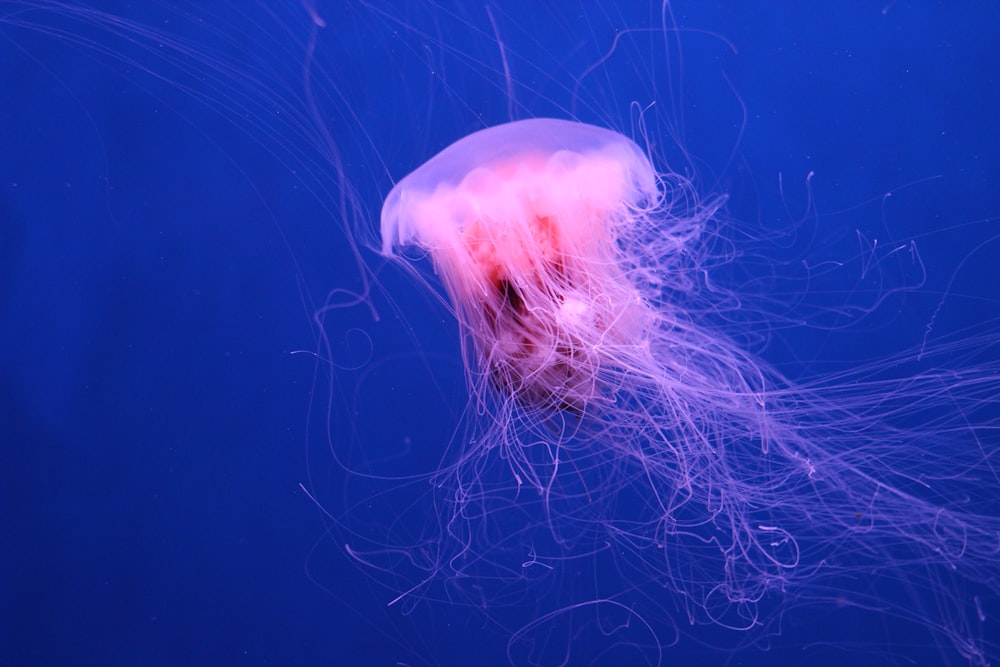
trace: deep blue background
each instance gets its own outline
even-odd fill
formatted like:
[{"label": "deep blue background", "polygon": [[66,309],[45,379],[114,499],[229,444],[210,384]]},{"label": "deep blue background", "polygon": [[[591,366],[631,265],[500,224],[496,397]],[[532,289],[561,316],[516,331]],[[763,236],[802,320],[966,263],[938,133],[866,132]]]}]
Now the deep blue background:
[{"label": "deep blue background", "polygon": [[[316,191],[339,173],[306,111],[301,74],[311,25],[301,6],[219,7],[203,14],[109,2],[99,8],[148,24],[177,40],[162,44],[96,16],[79,20],[66,10],[32,10],[34,3],[0,2],[0,665],[356,664],[500,664],[502,641],[470,636],[465,646],[449,633],[452,612],[439,610],[417,627],[385,604],[394,595],[365,579],[345,558],[321,513],[299,484],[331,499],[339,496],[337,468],[324,458],[325,388],[315,374],[317,345],[311,314],[331,290],[362,288],[331,193]],[[1000,214],[1000,47],[1000,4],[993,2],[673,2],[685,52],[672,88],[643,62],[615,57],[583,83],[582,106],[569,109],[573,82],[609,48],[617,27],[655,28],[656,8],[626,12],[610,3],[500,3],[491,10],[510,59],[518,115],[570,115],[627,129],[630,101],[672,106],[665,114],[684,118],[683,144],[700,163],[705,187],[734,194],[727,213],[735,220],[768,228],[806,215],[806,174],[814,170],[815,219],[824,233],[809,252],[841,257],[857,230],[891,241],[917,237],[928,273],[927,295],[890,304],[893,326],[859,324],[866,357],[918,342],[941,291],[962,259],[1000,225],[981,221]],[[482,7],[420,4],[333,7],[318,5],[329,26],[318,34],[318,106],[369,224],[390,184],[450,141],[509,116],[493,25]],[[375,325],[364,306],[330,316],[339,335],[358,326],[372,336],[374,361],[391,359],[394,343],[414,350],[408,327],[423,341],[422,353],[457,366],[453,326],[415,291],[399,294],[398,310],[380,295],[372,298],[384,321]],[[949,300],[940,327],[997,317],[996,242],[969,258],[952,289],[970,298]],[[449,429],[396,394],[356,415],[362,435],[386,423],[429,446]],[[801,340],[800,358],[845,360],[856,340],[849,331],[839,344],[824,335]],[[843,664],[845,654],[794,647],[782,664]],[[776,655],[748,651],[730,664],[775,664]],[[457,411],[464,399],[458,386],[442,396]],[[844,636],[877,642],[862,629],[846,625]],[[403,280],[389,271],[382,277],[388,288]],[[915,665],[939,660],[917,653]]]}]

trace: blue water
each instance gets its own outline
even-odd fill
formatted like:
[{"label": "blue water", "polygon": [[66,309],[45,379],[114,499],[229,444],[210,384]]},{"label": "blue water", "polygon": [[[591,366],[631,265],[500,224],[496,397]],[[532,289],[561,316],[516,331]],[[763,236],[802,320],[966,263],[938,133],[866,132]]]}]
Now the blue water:
[{"label": "blue water", "polygon": [[[693,165],[706,192],[730,194],[726,215],[748,228],[774,230],[800,223],[809,232],[788,240],[772,270],[790,257],[834,261],[916,238],[921,264],[886,262],[887,285],[860,280],[808,297],[816,307],[874,303],[872,296],[903,286],[869,317],[831,317],[823,330],[787,333],[773,361],[801,376],[921,344],[928,324],[950,332],[1000,316],[1000,241],[979,247],[1000,229],[1000,47],[1000,4],[993,2],[673,2],[682,59],[665,62],[658,10],[633,3],[497,2],[489,11],[477,4],[398,3],[406,8],[316,3],[328,26],[315,34],[316,111],[340,157],[334,161],[304,95],[303,70],[313,24],[294,1],[266,10],[237,3],[206,11],[95,2],[107,15],[79,18],[46,2],[0,3],[0,665],[505,665],[505,634],[463,607],[385,605],[399,593],[362,573],[341,548],[347,539],[316,505],[339,507],[372,491],[337,467],[325,440],[404,435],[428,450],[426,467],[439,458],[464,399],[454,327],[440,307],[365,249],[363,258],[397,301],[377,292],[370,298],[380,320],[364,304],[329,315],[336,363],[348,367],[330,398],[312,315],[334,289],[365,289],[338,210],[337,174],[351,186],[359,222],[371,224],[392,182],[468,131],[528,115],[571,117],[630,132],[630,101],[674,122],[689,160],[666,139],[657,149],[676,165]],[[941,665],[942,653],[908,646],[923,635],[882,615],[845,612],[786,619],[784,633],[762,645],[708,650],[719,630],[694,627],[664,664],[799,665]],[[399,349],[411,365],[416,351],[440,367],[443,385],[431,391],[390,372]],[[153,40],[107,20],[117,12],[160,33]],[[635,40],[602,61],[623,26]],[[497,35],[506,53],[514,94],[509,97]],[[367,441],[338,451],[379,451]],[[982,632],[1000,633],[990,616]]]}]

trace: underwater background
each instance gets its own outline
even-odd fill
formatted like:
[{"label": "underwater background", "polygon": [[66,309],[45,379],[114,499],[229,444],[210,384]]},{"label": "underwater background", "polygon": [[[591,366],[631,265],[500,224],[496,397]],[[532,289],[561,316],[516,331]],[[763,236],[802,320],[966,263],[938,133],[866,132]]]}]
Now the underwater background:
[{"label": "underwater background", "polygon": [[[352,562],[326,509],[364,496],[330,455],[330,440],[351,439],[355,457],[398,437],[426,449],[425,470],[433,467],[466,401],[455,327],[443,309],[362,246],[362,262],[377,274],[370,302],[326,312],[324,322],[341,375],[331,390],[313,315],[329,296],[340,305],[366,288],[346,230],[363,246],[391,183],[467,133],[517,117],[570,117],[628,132],[637,116],[631,102],[674,120],[706,194],[730,194],[725,215],[746,228],[804,224],[782,256],[853,257],[915,240],[921,261],[888,270],[885,285],[860,279],[829,296],[806,295],[816,307],[879,303],[870,317],[849,313],[787,335],[773,361],[795,377],[919,346],[929,328],[953,332],[1000,317],[1000,143],[1000,4],[993,2],[672,2],[677,31],[660,31],[660,6],[629,2],[323,3],[98,3],[0,2],[0,665],[507,665],[505,636],[464,606],[387,604],[399,595]],[[936,665],[942,657],[924,649],[919,628],[894,628],[892,619],[845,609],[798,623],[789,616],[782,634],[761,645],[712,650],[719,628],[698,628],[664,656],[664,665]],[[393,367],[396,358],[441,366],[441,384],[430,389]],[[655,41],[682,46],[666,64],[636,61]],[[618,29],[645,35],[646,47],[612,51]],[[983,633],[998,635],[996,600],[987,606]],[[344,219],[338,187],[349,185],[354,206]],[[306,79],[316,83],[315,116],[304,88]],[[912,631],[914,643],[885,644]],[[508,87],[499,45],[510,58]]]}]

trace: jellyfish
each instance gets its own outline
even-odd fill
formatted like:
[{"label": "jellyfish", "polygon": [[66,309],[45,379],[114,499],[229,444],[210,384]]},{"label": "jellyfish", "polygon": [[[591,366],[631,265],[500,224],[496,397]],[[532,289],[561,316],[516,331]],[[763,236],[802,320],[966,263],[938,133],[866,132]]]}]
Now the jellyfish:
[{"label": "jellyfish", "polygon": [[[335,571],[313,578],[342,601],[328,622],[356,641],[343,609],[395,639],[386,650],[434,664],[717,664],[722,656],[794,665],[830,650],[890,663],[897,657],[887,638],[906,638],[904,662],[916,651],[935,664],[988,664],[1000,654],[994,630],[1000,548],[996,472],[1000,365],[993,295],[978,299],[975,323],[950,330],[931,318],[924,344],[827,371],[828,353],[796,348],[794,362],[781,364],[774,349],[789,331],[825,329],[795,307],[820,293],[816,264],[770,259],[769,225],[722,195],[747,121],[737,116],[718,158],[704,154],[704,138],[726,125],[744,83],[721,73],[731,31],[746,57],[739,69],[776,77],[799,97],[828,94],[795,84],[796,66],[822,54],[849,53],[853,30],[833,30],[807,12],[779,34],[765,30],[770,17],[701,11],[697,2],[620,3],[603,11],[585,3],[492,4],[480,11],[460,3],[418,2],[391,9],[372,3],[291,2],[207,12],[155,6],[166,15],[135,21],[77,2],[2,1],[4,38],[26,29],[80,49],[128,81],[143,80],[183,113],[193,101],[207,108],[194,125],[229,147],[231,127],[292,176],[290,187],[276,188],[268,173],[250,180],[270,203],[318,203],[315,214],[279,207],[273,214],[303,285],[315,266],[323,278],[299,295],[317,334],[317,365],[305,494],[316,498],[327,548],[309,557],[310,577],[329,562]],[[907,54],[907,73],[950,62],[938,100],[962,99],[961,91],[990,91],[962,64],[982,61],[982,37]],[[877,122],[867,129],[873,155],[895,166],[908,146],[950,160],[962,157],[920,140],[929,126],[895,137]],[[916,27],[886,6],[870,38],[896,47],[930,43],[940,24]],[[891,73],[895,58],[853,60],[886,64],[877,86],[899,92],[877,115],[867,101],[857,117],[894,120],[893,109],[926,101]],[[955,227],[930,214],[936,239],[987,230],[993,221]],[[835,271],[831,281],[841,303],[852,306],[854,281]],[[836,613],[865,620],[843,635],[826,625]],[[753,128],[758,146],[788,138],[763,122]],[[953,167],[970,190],[993,172]],[[466,629],[478,643],[471,654],[448,654]],[[442,134],[455,143],[397,182],[391,182],[441,145]],[[963,37],[982,24],[941,11]],[[878,263],[874,242],[863,249],[863,280]],[[838,146],[816,164],[827,165],[855,154]],[[819,34],[835,36],[837,48],[808,48]],[[801,226],[825,227],[832,217],[819,211]],[[947,144],[974,143],[951,125]],[[900,244],[891,254],[919,257],[915,244]],[[443,325],[426,314],[442,307],[454,318]],[[233,148],[233,164],[252,167],[241,146]],[[443,401],[439,411],[420,411],[427,395]],[[787,271],[794,289],[768,291]],[[845,115],[817,116],[829,127],[843,126]],[[911,290],[945,303],[954,293]],[[787,54],[778,62],[751,58],[755,52]],[[974,136],[976,160],[991,137]],[[459,358],[443,331],[458,331]],[[751,180],[772,174],[753,163]],[[380,224],[371,215],[385,196]],[[848,320],[848,334],[868,331]],[[879,300],[894,288],[876,286]]]},{"label": "jellyfish", "polygon": [[[703,239],[725,199],[701,198],[684,175],[656,170],[639,144],[617,132],[576,121],[540,118],[493,126],[456,141],[397,183],[383,202],[380,251],[416,275],[433,273],[458,322],[477,419],[455,458],[437,474],[441,558],[426,566],[434,577],[512,583],[518,564],[505,562],[512,532],[531,549],[525,564],[551,568],[585,559],[621,576],[617,592],[595,591],[584,602],[617,609],[641,587],[672,599],[661,616],[745,631],[771,626],[784,608],[833,599],[838,582],[869,575],[877,582],[846,605],[879,607],[881,586],[902,587],[922,600],[921,588],[938,589],[935,609],[895,607],[890,613],[931,627],[950,638],[969,662],[983,664],[988,660],[974,634],[979,600],[942,584],[952,578],[995,587],[1000,522],[963,485],[964,469],[979,468],[989,454],[968,448],[984,432],[966,421],[995,401],[992,364],[889,378],[885,362],[811,384],[793,382],[717,325],[709,301],[720,296],[705,283]],[[512,641],[535,644],[538,621],[525,624]],[[579,599],[539,618],[579,612]],[[925,414],[938,416],[915,429],[911,422]],[[954,414],[938,415],[949,401]]]}]

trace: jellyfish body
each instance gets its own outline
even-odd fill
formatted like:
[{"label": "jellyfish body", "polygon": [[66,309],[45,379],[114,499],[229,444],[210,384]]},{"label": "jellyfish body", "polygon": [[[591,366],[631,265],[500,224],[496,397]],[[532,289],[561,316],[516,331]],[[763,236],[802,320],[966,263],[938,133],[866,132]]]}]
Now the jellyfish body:
[{"label": "jellyfish body", "polygon": [[416,244],[427,251],[452,301],[473,335],[495,385],[528,403],[581,411],[595,396],[596,376],[609,357],[598,348],[640,346],[648,339],[652,314],[618,264],[618,242],[658,198],[656,173],[637,144],[619,134],[586,124],[552,119],[532,119],[484,129],[453,144],[404,179],[388,195],[382,213],[383,252],[390,254],[397,245]]},{"label": "jellyfish body", "polygon": [[[943,583],[950,578],[975,582],[995,594],[1000,521],[969,500],[965,482],[990,470],[982,442],[995,425],[995,416],[975,427],[975,415],[996,402],[996,362],[893,377],[887,373],[899,359],[857,369],[856,375],[796,385],[712,322],[713,300],[727,293],[706,284],[702,235],[723,200],[700,200],[685,177],[656,172],[639,146],[619,133],[575,122],[537,118],[494,127],[457,141],[398,183],[385,200],[381,217],[382,253],[413,268],[426,256],[443,285],[464,336],[472,394],[496,396],[456,457],[437,474],[440,539],[427,576],[473,580],[473,563],[493,569],[477,583],[518,580],[518,563],[592,561],[602,572],[620,572],[619,593],[657,587],[674,595],[670,619],[679,608],[691,623],[708,622],[742,631],[770,624],[764,609],[774,601],[828,601],[839,579],[878,574],[879,582],[909,591],[915,603],[892,612],[946,636],[971,663],[986,664],[989,650],[974,638],[979,597]],[[877,584],[846,603],[873,609],[882,603]],[[527,551],[511,555],[511,531],[490,532],[509,519]],[[624,598],[595,593],[592,602],[620,604]],[[607,548],[615,564],[596,565]],[[519,492],[523,484],[539,492],[533,498]],[[402,252],[406,246],[420,249],[416,259]],[[924,413],[937,416],[914,428]]]}]

